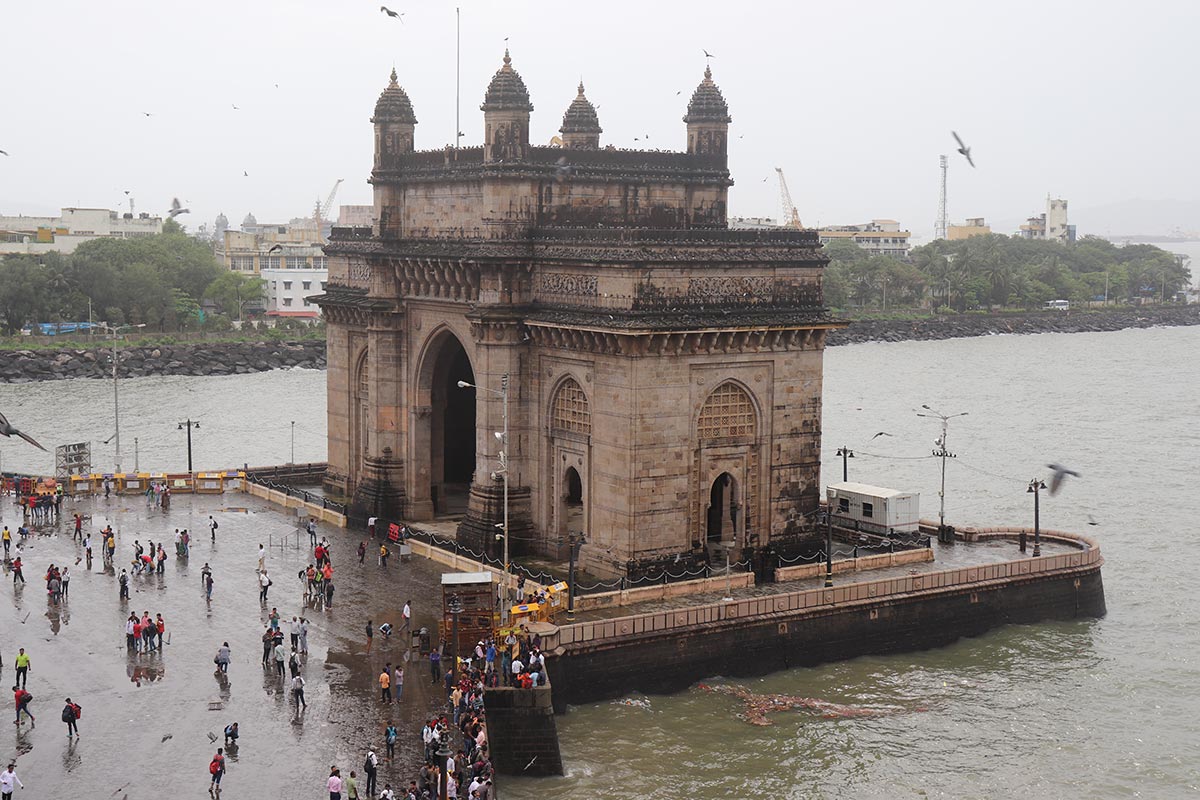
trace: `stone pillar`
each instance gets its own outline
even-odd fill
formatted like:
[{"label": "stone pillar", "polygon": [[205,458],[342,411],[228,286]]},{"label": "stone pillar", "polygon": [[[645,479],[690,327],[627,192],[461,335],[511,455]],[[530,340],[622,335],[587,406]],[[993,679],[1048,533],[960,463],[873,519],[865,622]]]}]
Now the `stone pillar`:
[{"label": "stone pillar", "polygon": [[390,447],[385,447],[379,457],[369,456],[365,460],[354,496],[350,515],[352,519],[362,521],[371,516],[375,516],[387,519],[402,519],[405,512],[405,497],[402,480],[403,470],[401,464],[394,457]]},{"label": "stone pillar", "polygon": [[477,411],[476,418],[476,470],[471,487],[467,513],[458,529],[458,542],[496,558],[503,555],[502,527],[504,512],[502,476],[491,479],[491,473],[500,468],[498,453],[504,446],[494,435],[504,429],[504,399],[499,393],[505,373],[509,375],[508,413],[509,417],[508,463],[509,539],[510,556],[529,552],[534,536],[531,508],[533,493],[527,481],[532,474],[531,459],[536,458],[536,448],[529,424],[529,378],[524,355],[527,350],[521,334],[519,317],[491,312],[487,316],[475,315],[471,322],[476,344],[475,374]]}]

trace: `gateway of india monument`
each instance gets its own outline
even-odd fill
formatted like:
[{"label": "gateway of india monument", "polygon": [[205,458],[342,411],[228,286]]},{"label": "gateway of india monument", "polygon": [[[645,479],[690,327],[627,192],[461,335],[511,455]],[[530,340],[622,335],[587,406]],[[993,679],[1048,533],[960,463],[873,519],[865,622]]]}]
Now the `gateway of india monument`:
[{"label": "gateway of india monument", "polygon": [[551,145],[531,145],[531,96],[507,53],[483,96],[483,146],[417,151],[415,108],[393,72],[374,109],[374,228],[335,228],[328,246],[329,282],[319,299],[328,327],[328,489],[353,497],[354,514],[404,522],[459,517],[458,542],[497,555],[507,473],[511,552],[565,557],[568,534],[585,534],[578,563],[593,576],[633,576],[731,559],[766,568],[770,554],[815,550],[821,437],[822,357],[827,331],[840,327],[823,306],[822,271],[827,262],[814,232],[803,230],[730,230],[727,223],[729,109],[708,68],[686,107],[683,151],[628,150],[602,145],[600,121],[581,84]]}]

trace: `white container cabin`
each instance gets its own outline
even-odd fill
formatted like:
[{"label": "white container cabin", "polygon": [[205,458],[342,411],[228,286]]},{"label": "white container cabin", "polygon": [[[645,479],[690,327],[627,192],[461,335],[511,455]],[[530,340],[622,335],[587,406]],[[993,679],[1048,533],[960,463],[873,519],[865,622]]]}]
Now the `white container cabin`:
[{"label": "white container cabin", "polygon": [[853,482],[838,482],[827,486],[827,501],[832,512],[834,524],[849,528],[884,535],[892,533],[917,533],[919,529],[919,493],[908,492]]}]

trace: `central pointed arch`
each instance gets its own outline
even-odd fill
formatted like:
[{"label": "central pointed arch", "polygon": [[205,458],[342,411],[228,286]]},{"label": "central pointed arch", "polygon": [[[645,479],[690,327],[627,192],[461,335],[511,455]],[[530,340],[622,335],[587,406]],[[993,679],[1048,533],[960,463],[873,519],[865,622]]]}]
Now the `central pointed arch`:
[{"label": "central pointed arch", "polygon": [[475,376],[470,357],[461,340],[449,328],[441,328],[428,339],[419,362],[417,381],[417,397],[412,456],[417,468],[413,494],[420,500],[428,499],[435,516],[461,516],[466,510],[469,491],[476,467],[476,391],[472,388],[459,388],[459,383],[475,384]]}]

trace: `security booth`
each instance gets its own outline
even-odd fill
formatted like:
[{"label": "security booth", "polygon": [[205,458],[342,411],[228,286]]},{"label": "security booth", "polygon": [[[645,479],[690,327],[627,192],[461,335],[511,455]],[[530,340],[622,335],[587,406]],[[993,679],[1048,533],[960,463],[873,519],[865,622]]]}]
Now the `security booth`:
[{"label": "security booth", "polygon": [[117,491],[124,494],[140,494],[144,493],[150,484],[150,473],[139,472],[138,473],[118,475]]},{"label": "security booth", "polygon": [[854,482],[831,483],[827,488],[827,498],[834,525],[839,527],[886,537],[896,534],[915,535],[919,533],[919,494]]},{"label": "security booth", "polygon": [[[450,644],[450,653],[456,653],[461,657],[469,657],[476,643],[492,636],[495,625],[495,586],[491,572],[476,572],[472,573],[442,573],[442,618],[441,640]],[[452,642],[456,615],[458,639],[456,652]],[[455,607],[451,598],[456,598],[459,605],[457,614],[451,612]]]}]

